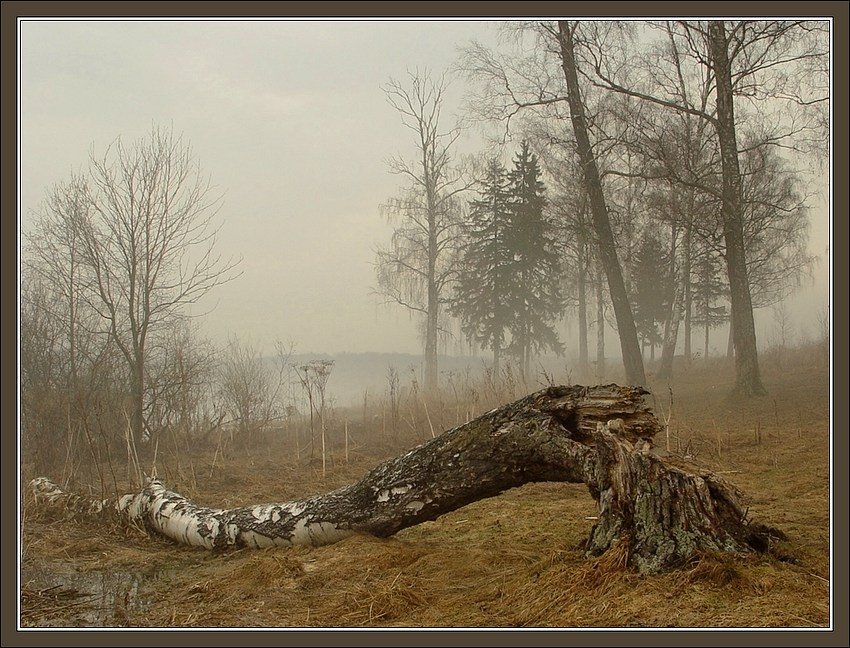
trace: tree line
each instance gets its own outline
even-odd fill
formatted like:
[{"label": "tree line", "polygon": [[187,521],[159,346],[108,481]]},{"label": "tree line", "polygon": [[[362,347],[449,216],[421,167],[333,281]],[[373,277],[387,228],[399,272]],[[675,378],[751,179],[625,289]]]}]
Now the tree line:
[{"label": "tree line", "polygon": [[[414,71],[406,82],[390,81],[384,89],[390,104],[414,137],[416,156],[391,158],[390,169],[406,183],[382,208],[395,224],[392,240],[376,252],[377,289],[388,299],[422,316],[426,391],[438,388],[437,343],[455,320],[466,340],[492,353],[496,375],[502,358],[509,357],[527,374],[537,353],[565,351],[556,326],[567,314],[577,320],[579,371],[589,376],[591,332],[595,329],[597,372],[605,365],[606,323],[617,330],[627,383],[645,384],[644,348],[661,349],[661,374],[670,373],[682,326],[685,356],[690,358],[693,331],[709,329],[730,319],[738,389],[745,394],[762,393],[752,309],[780,303],[812,263],[807,251],[808,199],[800,162],[823,158],[828,124],[828,32],[824,24],[810,21],[650,22],[635,24],[560,21],[512,24],[515,48],[493,51],[474,43],[465,48],[455,71],[467,82],[465,120],[495,127],[496,146],[471,162],[455,154],[463,128],[442,126],[447,77]],[[215,219],[220,202],[187,141],[169,130],[157,128],[130,145],[120,139],[46,194],[22,240],[20,298],[20,373],[22,457],[36,463],[72,466],[86,455],[105,472],[109,457],[133,454],[140,445],[220,434],[224,421],[246,438],[265,423],[290,417],[293,386],[304,391],[311,455],[325,442],[326,385],[332,367],[320,363],[294,367],[283,345],[271,361],[236,338],[219,350],[196,335],[190,310],[204,295],[239,276],[239,260],[222,258],[217,251]]]},{"label": "tree line", "polygon": [[[763,395],[753,310],[783,301],[815,261],[808,252],[808,186],[803,173],[823,163],[828,149],[828,22],[772,21],[527,21],[503,27],[514,46],[492,50],[476,42],[465,47],[455,69],[466,84],[464,122],[496,127],[497,155],[475,166],[455,155],[460,126],[441,131],[440,116],[448,81],[424,71],[410,71],[407,85],[395,80],[385,87],[390,103],[415,135],[416,157],[410,163],[394,159],[390,167],[409,181],[384,207],[397,226],[390,245],[377,249],[377,289],[390,300],[424,316],[426,387],[437,387],[437,336],[450,332],[450,317],[458,317],[463,335],[472,343],[492,351],[494,366],[505,351],[527,372],[532,353],[564,349],[552,325],[570,308],[578,319],[580,373],[589,375],[588,327],[597,328],[597,372],[605,363],[604,325],[612,314],[628,384],[646,384],[643,350],[661,348],[660,375],[670,377],[682,327],[685,358],[691,359],[693,331],[703,329],[707,354],[709,329],[729,321],[738,393]],[[520,198],[516,166],[507,176],[499,166],[500,153],[514,141],[522,142],[515,166],[533,161],[535,194]]]}]

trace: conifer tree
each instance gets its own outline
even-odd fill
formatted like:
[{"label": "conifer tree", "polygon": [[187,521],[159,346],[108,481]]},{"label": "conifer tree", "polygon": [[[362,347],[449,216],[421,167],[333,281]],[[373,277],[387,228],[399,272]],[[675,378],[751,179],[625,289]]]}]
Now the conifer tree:
[{"label": "conifer tree", "polygon": [[452,312],[461,319],[462,329],[467,339],[493,351],[493,371],[498,376],[501,355],[512,317],[508,298],[515,289],[512,270],[513,253],[509,246],[511,221],[511,209],[507,170],[495,158],[488,165],[478,198],[470,202],[470,220],[466,230],[467,242],[464,248],[461,272],[455,288]]},{"label": "conifer tree", "polygon": [[512,314],[510,351],[518,360],[522,374],[527,378],[532,356],[548,349],[561,354],[564,348],[554,328],[557,320],[563,309],[561,256],[557,247],[557,229],[546,211],[545,186],[541,179],[541,171],[537,157],[531,150],[528,142],[524,141],[509,175],[511,196],[510,248],[513,252],[512,272],[516,288],[509,297]]},{"label": "conifer tree", "polygon": [[649,345],[651,349],[651,358],[654,359],[654,347],[662,343],[661,326],[669,313],[670,303],[670,275],[669,250],[656,233],[650,230],[643,233],[637,249],[632,270],[632,296],[635,324],[644,347]]}]

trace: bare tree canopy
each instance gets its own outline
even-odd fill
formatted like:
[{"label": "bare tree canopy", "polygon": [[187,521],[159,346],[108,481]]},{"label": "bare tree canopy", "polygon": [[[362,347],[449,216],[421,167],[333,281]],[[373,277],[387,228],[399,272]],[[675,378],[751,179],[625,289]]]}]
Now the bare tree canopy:
[{"label": "bare tree canopy", "polygon": [[659,572],[679,565],[703,551],[768,551],[772,538],[783,537],[780,532],[747,520],[739,491],[715,475],[669,464],[651,452],[652,438],[661,428],[643,401],[644,389],[611,385],[592,387],[549,387],[452,429],[373,469],[361,481],[326,494],[281,504],[266,504],[226,510],[201,507],[152,479],[141,491],[108,501],[66,493],[45,477],[31,481],[31,489],[40,503],[74,515],[104,514],[144,525],[150,531],[190,545],[209,548],[287,546],[295,544],[325,545],[359,532],[386,537],[408,527],[435,518],[470,503],[536,480],[585,483],[598,505],[598,520],[587,543],[587,555],[600,555],[619,543],[626,543],[629,564],[643,572]]},{"label": "bare tree canopy", "polygon": [[[215,251],[217,229],[213,221],[220,201],[209,180],[203,176],[190,145],[170,130],[154,127],[148,135],[127,147],[120,137],[100,156],[90,154],[88,171],[50,195],[31,242],[36,262],[27,267],[66,277],[70,323],[77,322],[78,298],[99,317],[105,332],[125,362],[132,402],[129,420],[135,442],[142,440],[146,430],[146,410],[150,407],[148,365],[156,335],[165,334],[175,321],[187,315],[186,307],[197,302],[215,287],[234,278],[237,261],[222,259]],[[57,261],[47,262],[58,245],[63,250],[61,267],[56,269]]]},{"label": "bare tree canopy", "polygon": [[[647,22],[645,26],[663,36],[650,48],[634,50],[623,29],[602,23],[590,23],[592,33],[586,48],[598,86],[659,107],[698,118],[711,126],[720,152],[721,186],[717,192],[729,289],[736,370],[736,391],[746,395],[765,394],[760,375],[753,310],[752,279],[748,275],[749,251],[746,244],[745,203],[740,157],[748,151],[742,136],[745,123],[757,145],[791,149],[803,158],[807,153],[821,159],[826,150],[828,87],[828,48],[826,23],[815,21],[669,21],[662,23]],[[640,65],[627,65],[627,60],[638,60]]]}]

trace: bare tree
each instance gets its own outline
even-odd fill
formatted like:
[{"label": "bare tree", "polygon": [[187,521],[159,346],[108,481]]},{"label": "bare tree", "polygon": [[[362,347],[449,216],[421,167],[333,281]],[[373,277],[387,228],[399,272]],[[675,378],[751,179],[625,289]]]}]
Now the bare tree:
[{"label": "bare tree", "polygon": [[712,21],[708,27],[710,61],[715,75],[716,98],[716,129],[720,146],[723,174],[721,215],[723,219],[727,269],[730,285],[731,308],[736,356],[736,389],[746,394],[763,395],[766,391],[761,381],[750,287],[747,276],[743,229],[743,196],[738,155],[737,134],[735,122],[730,44],[723,21]]},{"label": "bare tree", "polygon": [[209,404],[215,401],[213,397],[216,351],[211,343],[201,337],[189,321],[179,318],[157,336],[155,346],[150,349],[148,368],[148,430],[154,443],[168,440],[179,470],[181,448],[191,450],[195,440],[211,433]]},{"label": "bare tree", "polygon": [[[745,99],[750,119],[761,116],[760,146],[793,147],[799,151],[811,152],[823,147],[826,120],[822,117],[829,96],[823,80],[828,70],[824,23],[800,21],[709,21],[683,21],[658,25],[671,45],[672,59],[654,59],[654,64],[624,65],[625,56],[611,56],[610,43],[600,36],[588,50],[599,86],[682,113],[693,115],[711,125],[719,145],[722,173],[720,196],[725,258],[730,288],[733,333],[736,362],[736,391],[745,394],[761,394],[765,392],[760,376],[750,283],[748,279],[744,229],[744,205],[739,157],[739,103],[734,99]],[[686,59],[693,77],[713,83],[714,105],[697,105],[681,90],[685,77],[682,73]],[[643,75],[630,75],[632,69],[643,70]],[[599,29],[597,35],[604,36],[608,26]],[[636,60],[635,52],[627,52],[630,61]]]},{"label": "bare tree", "polygon": [[[86,284],[87,270],[81,232],[91,212],[86,178],[74,173],[69,180],[53,186],[35,212],[32,227],[24,237],[21,264],[21,361],[22,439],[31,450],[28,454],[37,458],[36,463],[51,463],[59,454],[64,455],[65,473],[69,478],[95,443],[109,442],[96,431],[84,440],[82,430],[88,426],[93,410],[108,418],[120,404],[114,397],[122,385],[114,370],[114,347],[102,332],[98,315],[91,307]],[[115,435],[117,427],[103,429],[107,436]]]},{"label": "bare tree", "polygon": [[[693,309],[692,273],[694,240],[697,235],[716,236],[716,230],[709,224],[717,221],[714,215],[719,199],[719,156],[708,122],[686,112],[672,112],[661,106],[620,94],[612,114],[620,129],[616,151],[632,164],[609,165],[605,172],[610,177],[639,182],[642,189],[639,208],[646,216],[644,227],[655,221],[663,222],[670,230],[670,275],[677,279],[670,284],[669,311],[664,323],[664,339],[658,377],[672,378],[673,356],[677,343],[680,319],[684,319],[684,355],[691,358],[691,324]],[[660,39],[652,53],[673,71],[666,77],[670,93],[705,110],[712,90],[710,79],[692,74],[684,69],[679,46],[672,36],[667,22],[666,39]],[[620,192],[613,190],[611,194],[615,196]]]},{"label": "bare tree", "polygon": [[599,172],[589,136],[584,106],[579,85],[574,38],[577,24],[559,20],[557,34],[561,52],[563,70],[566,80],[571,119],[586,189],[589,195],[592,222],[598,243],[601,263],[607,277],[609,292],[617,324],[627,381],[631,384],[642,385],[646,383],[642,356],[638,341],[634,319],[628,297],[611,227]]},{"label": "bare tree", "polygon": [[153,336],[175,319],[186,315],[185,309],[217,286],[234,278],[235,261],[223,260],[215,251],[216,229],[212,227],[219,200],[213,193],[209,180],[203,177],[191,147],[172,131],[154,127],[149,134],[127,149],[120,138],[110,145],[102,157],[90,156],[89,200],[91,215],[81,228],[80,235],[94,307],[107,324],[109,335],[120,350],[127,367],[132,400],[130,422],[134,441],[141,441],[145,432],[145,422],[148,346]]},{"label": "bare tree", "polygon": [[88,201],[88,188],[85,178],[74,173],[68,182],[54,185],[37,212],[33,231],[26,239],[26,257],[23,263],[26,272],[39,277],[54,290],[59,300],[51,309],[65,327],[64,341],[67,345],[68,362],[67,387],[71,388],[78,375],[78,346],[80,335],[80,321],[86,306],[82,278],[84,259],[80,234],[90,215],[91,206]]},{"label": "bare tree", "polygon": [[436,389],[438,377],[437,348],[441,309],[449,297],[447,289],[457,272],[460,211],[462,206],[457,196],[469,187],[457,167],[453,165],[452,149],[460,134],[458,127],[441,132],[441,111],[447,83],[444,76],[434,80],[429,72],[410,72],[408,86],[392,79],[384,88],[389,103],[400,114],[403,124],[415,133],[416,160],[410,163],[396,156],[389,161],[390,172],[404,178],[408,184],[397,197],[391,199],[382,207],[385,213],[398,223],[389,246],[378,248],[376,264],[378,289],[389,300],[425,317],[425,388],[430,391]]}]

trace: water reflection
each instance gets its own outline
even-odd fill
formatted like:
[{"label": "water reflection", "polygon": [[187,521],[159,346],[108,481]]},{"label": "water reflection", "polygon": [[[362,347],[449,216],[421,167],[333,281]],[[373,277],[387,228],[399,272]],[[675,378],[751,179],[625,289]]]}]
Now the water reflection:
[{"label": "water reflection", "polygon": [[36,568],[30,568],[22,570],[21,615],[21,626],[33,628],[42,627],[127,627],[145,625],[141,613],[146,605],[142,591],[142,584],[153,577],[137,571],[77,571],[59,572]]}]

